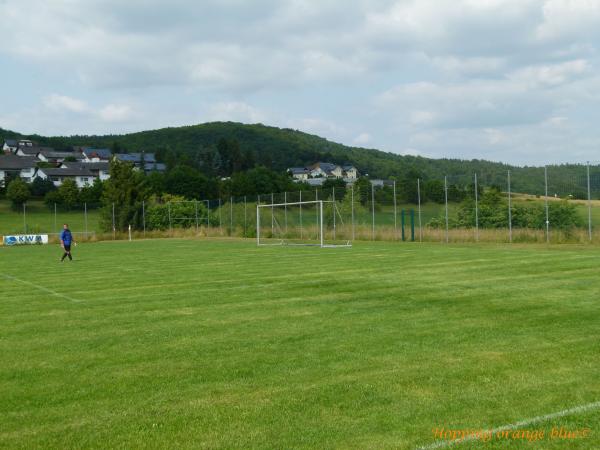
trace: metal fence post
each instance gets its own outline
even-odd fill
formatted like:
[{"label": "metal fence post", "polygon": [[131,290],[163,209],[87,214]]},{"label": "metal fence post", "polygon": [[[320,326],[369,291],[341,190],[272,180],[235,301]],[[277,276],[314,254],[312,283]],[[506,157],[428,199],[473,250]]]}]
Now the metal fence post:
[{"label": "metal fence post", "polygon": [[146,226],[145,207],[145,202],[143,199],[142,204],[142,217],[143,227],[143,231],[144,239],[146,236]]},{"label": "metal fence post", "polygon": [[218,206],[219,224],[219,233],[222,234],[222,205],[221,198],[219,198],[218,201]]},{"label": "metal fence post", "polygon": [[112,206],[112,220],[113,236],[113,240],[117,239],[116,238],[116,231],[115,212],[115,205],[113,201]]},{"label": "metal fence post", "polygon": [[168,212],[169,230],[170,234],[172,234],[172,225],[171,208],[171,203],[169,200],[168,205]]},{"label": "metal fence post", "polygon": [[85,235],[86,240],[88,237],[88,225],[87,206],[87,202],[84,202],[84,217]]},{"label": "metal fence post", "polygon": [[275,222],[274,215],[274,195],[275,194],[271,193],[271,237],[275,236],[274,235],[274,220]]},{"label": "metal fence post", "polygon": [[27,234],[27,230],[26,215],[26,202],[24,202],[23,205],[23,218],[24,230],[24,234]]},{"label": "metal fence post", "polygon": [[195,212],[196,234],[199,230],[199,226],[198,207],[198,200],[194,200]]},{"label": "metal fence post", "polygon": [[591,195],[590,172],[590,165],[588,161],[587,163],[587,182],[588,204],[588,229],[589,239],[591,243],[592,241],[593,236],[592,233],[592,210]]},{"label": "metal fence post", "polygon": [[230,196],[230,225],[229,230],[230,228],[229,235],[232,236],[233,234],[233,198],[234,197]]},{"label": "metal fence post", "polygon": [[333,187],[332,190],[332,198],[333,202],[332,204],[333,224],[333,238],[335,241],[336,237],[336,212],[335,193],[335,187]]},{"label": "metal fence post", "polygon": [[244,196],[244,237],[247,237],[247,198],[248,197]]},{"label": "metal fence post", "polygon": [[299,199],[300,203],[299,208],[299,212],[300,230],[300,238],[303,239],[303,226],[302,207],[302,190],[300,190],[299,193]]},{"label": "metal fence post", "polygon": [[375,202],[374,189],[374,185],[371,181],[371,191],[372,221],[372,240],[376,239],[375,238]]},{"label": "metal fence post", "polygon": [[355,238],[355,220],[354,201],[354,190],[353,188],[354,184],[352,184],[351,187],[351,209],[352,235],[352,239],[354,242]]},{"label": "metal fence post", "polygon": [[475,234],[476,242],[480,241],[479,240],[479,220],[478,213],[479,215],[478,206],[478,182],[477,175],[475,172],[474,177],[475,205]]},{"label": "metal fence post", "polygon": [[396,182],[394,179],[393,184],[393,200],[394,220],[394,239],[397,239],[397,210],[396,189]]},{"label": "metal fence post", "polygon": [[54,229],[57,234],[58,232],[57,213],[57,205],[58,204],[54,203]]},{"label": "metal fence post", "polygon": [[545,166],[544,169],[545,194],[545,202],[546,224],[546,242],[549,243],[550,236],[549,235],[549,213],[548,196],[548,192],[547,171],[547,166]]},{"label": "metal fence post", "polygon": [[288,226],[287,207],[287,192],[284,192],[284,216],[285,230],[286,234],[288,230]]},{"label": "metal fence post", "polygon": [[444,179],[445,202],[445,215],[446,235],[446,243],[450,242],[449,241],[449,225],[448,204],[448,195],[447,180],[447,176],[445,176]]},{"label": "metal fence post", "polygon": [[508,195],[508,214],[509,236],[509,242],[512,243],[512,209],[511,188],[511,184],[510,171],[509,169],[507,173]]},{"label": "metal fence post", "polygon": [[421,203],[421,193],[420,184],[420,180],[418,177],[417,182],[417,186],[418,206],[418,211],[419,231],[419,240],[421,243],[423,239],[422,230],[422,224]]}]

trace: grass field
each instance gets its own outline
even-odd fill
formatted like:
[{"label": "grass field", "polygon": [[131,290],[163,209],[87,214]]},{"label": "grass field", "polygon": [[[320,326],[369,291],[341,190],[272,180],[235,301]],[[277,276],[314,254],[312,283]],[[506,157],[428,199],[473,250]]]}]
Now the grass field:
[{"label": "grass field", "polygon": [[[588,449],[600,447],[600,403],[600,378],[600,248],[563,246],[521,246],[360,243],[349,249],[322,249],[297,247],[257,248],[249,241],[151,240],[84,244],[75,248],[75,262],[60,264],[58,246],[0,248],[0,448],[280,448],[443,448],[448,442],[434,436],[433,429],[487,429],[525,421],[520,430],[547,432],[543,439],[531,442],[515,437],[463,443],[452,448],[501,448]],[[553,427],[582,432],[581,437],[566,440],[549,437]],[[538,417],[582,406],[587,407],[547,419]]]}]

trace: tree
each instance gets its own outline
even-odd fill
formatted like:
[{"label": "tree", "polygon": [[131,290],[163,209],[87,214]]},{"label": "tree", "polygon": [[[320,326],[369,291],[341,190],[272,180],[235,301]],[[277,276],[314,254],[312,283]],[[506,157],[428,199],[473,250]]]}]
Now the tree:
[{"label": "tree", "polygon": [[142,227],[142,203],[147,197],[147,188],[145,182],[145,177],[142,172],[135,170],[131,163],[114,160],[110,164],[110,179],[105,182],[103,186],[102,201],[103,206],[101,214],[101,226],[107,231],[112,229],[113,223],[113,205],[114,207],[114,225],[117,230],[125,231],[129,224],[138,229]]},{"label": "tree", "polygon": [[100,202],[103,189],[103,185],[102,181],[98,178],[96,178],[91,186],[87,185],[82,188],[79,193],[79,203],[84,204],[90,205],[97,204]]},{"label": "tree", "polygon": [[20,178],[16,178],[9,183],[7,188],[6,197],[11,201],[13,208],[21,207],[30,197],[30,191],[28,185]]},{"label": "tree", "polygon": [[56,187],[52,181],[48,178],[44,179],[36,176],[31,184],[30,188],[32,196],[41,198],[45,196],[48,192],[55,191]]},{"label": "tree", "polygon": [[59,187],[57,191],[61,200],[61,205],[67,209],[71,209],[78,203],[79,191],[77,185],[73,179],[65,179]]}]

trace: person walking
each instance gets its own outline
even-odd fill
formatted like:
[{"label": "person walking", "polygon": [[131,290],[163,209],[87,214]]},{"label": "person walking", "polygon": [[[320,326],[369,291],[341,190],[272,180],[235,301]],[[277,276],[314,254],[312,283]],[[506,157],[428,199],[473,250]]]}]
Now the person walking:
[{"label": "person walking", "polygon": [[76,245],[71,232],[68,227],[68,224],[64,224],[63,229],[60,235],[61,248],[65,251],[59,262],[63,262],[68,255],[69,260],[72,261],[71,249],[71,245],[74,244]]}]

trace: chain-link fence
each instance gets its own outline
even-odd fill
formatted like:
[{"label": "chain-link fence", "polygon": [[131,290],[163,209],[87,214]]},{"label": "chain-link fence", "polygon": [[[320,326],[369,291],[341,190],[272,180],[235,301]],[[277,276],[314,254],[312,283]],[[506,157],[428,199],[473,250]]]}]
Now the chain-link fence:
[{"label": "chain-link fence", "polygon": [[[263,237],[283,237],[300,241],[315,239],[320,217],[314,202],[323,201],[323,229],[325,239],[334,241],[349,240],[429,241],[448,242],[600,242],[600,165],[570,165],[535,168],[507,169],[505,174],[478,173],[432,178],[360,181],[352,185],[327,189],[298,185],[298,191],[216,199],[169,201],[152,200],[133,205],[84,205],[68,209],[39,202],[30,202],[16,210],[4,204],[0,208],[0,234],[59,233],[63,223],[68,223],[72,231],[88,237],[103,233],[117,239],[128,235],[130,225],[134,236],[224,236],[256,238],[258,225]],[[260,220],[257,224],[257,205],[262,205]]]}]

